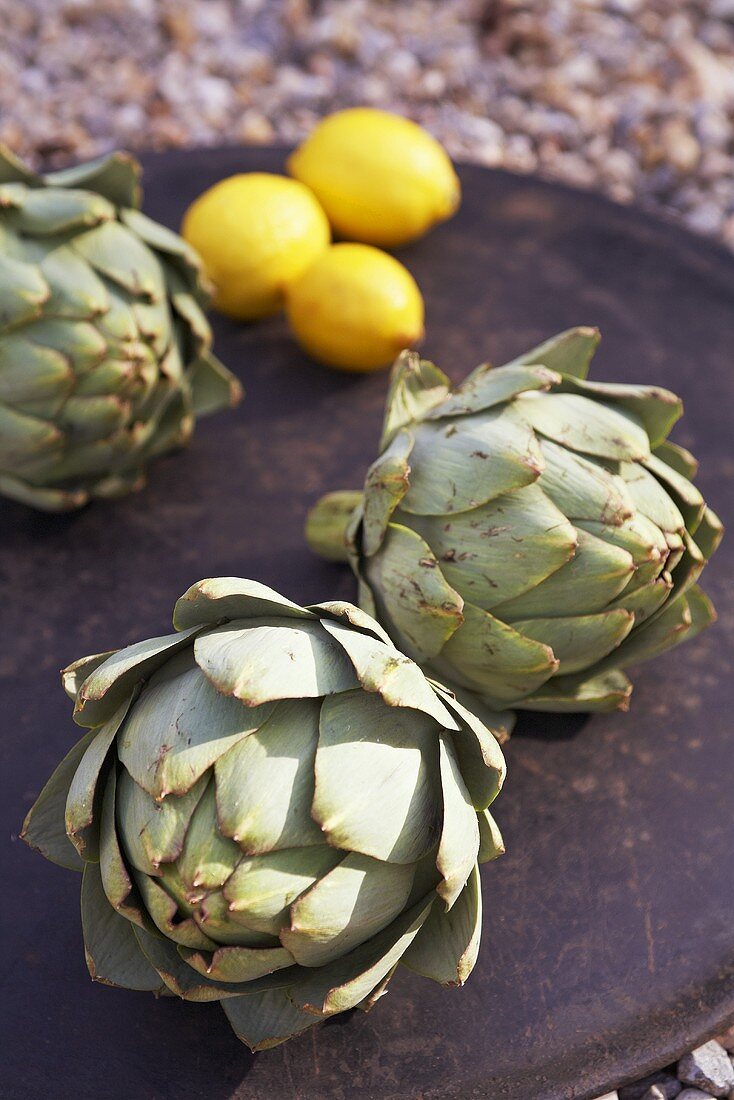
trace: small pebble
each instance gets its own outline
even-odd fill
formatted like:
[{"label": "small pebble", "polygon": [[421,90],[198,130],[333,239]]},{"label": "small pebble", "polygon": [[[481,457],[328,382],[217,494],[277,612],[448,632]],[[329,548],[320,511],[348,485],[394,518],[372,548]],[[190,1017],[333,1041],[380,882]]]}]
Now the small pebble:
[{"label": "small pebble", "polygon": [[691,228],[732,244],[734,123],[734,0],[422,0],[394,5],[376,0],[131,0],[0,0],[0,138],[35,165],[59,166],[122,146],[135,149],[246,142],[298,142],[323,113],[360,102],[405,113],[432,131],[454,157],[552,177],[599,190],[620,201],[640,201],[684,219]]},{"label": "small pebble", "polygon": [[716,1040],[711,1040],[683,1057],[678,1064],[678,1077],[684,1083],[698,1088],[717,1098],[727,1098],[734,1087],[734,1067],[725,1049]]},{"label": "small pebble", "polygon": [[641,1100],[672,1100],[672,1098],[679,1096],[682,1090],[682,1085],[676,1078],[671,1078],[666,1082],[656,1083],[643,1093]]},{"label": "small pebble", "polygon": [[683,1087],[675,1075],[667,1070],[661,1070],[648,1075],[632,1084],[624,1086],[619,1089],[620,1100],[659,1100],[659,1096],[652,1093],[655,1088],[667,1100],[677,1097]]}]

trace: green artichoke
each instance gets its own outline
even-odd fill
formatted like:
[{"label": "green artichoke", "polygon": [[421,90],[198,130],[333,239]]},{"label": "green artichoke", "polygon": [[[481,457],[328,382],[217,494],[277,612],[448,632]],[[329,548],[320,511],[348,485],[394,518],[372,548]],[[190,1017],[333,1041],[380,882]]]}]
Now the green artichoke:
[{"label": "green artichoke", "polygon": [[601,711],[627,707],[632,685],[621,670],[694,636],[715,618],[714,609],[694,582],[721,539],[722,526],[691,481],[697,466],[691,455],[666,437],[683,410],[678,397],[661,388],[587,382],[585,376],[599,337],[595,329],[579,328],[566,331],[497,370],[481,365],[456,390],[436,367],[407,352],[394,367],[379,457],[368,471],[363,492],[329,493],[308,516],[306,535],[313,548],[327,557],[350,560],[359,580],[359,604],[382,623],[397,647],[456,690],[467,689],[489,706],[555,711]]},{"label": "green artichoke", "polygon": [[338,1012],[375,1003],[399,962],[443,984],[462,984],[476,961],[482,923],[478,863],[502,852],[501,836],[487,809],[502,785],[506,767],[493,733],[395,648],[375,621],[348,603],[326,603],[303,609],[258,583],[224,577],[197,583],[177,602],[174,621],[178,633],[79,660],[62,674],[67,691],[76,701],[74,720],[90,729],[58,767],[27,817],[22,834],[30,845],[63,866],[82,870],[82,921],[89,970],[97,981],[200,1001],[220,1000],[236,1034],[253,1049],[267,1048]]},{"label": "green artichoke", "polygon": [[144,469],[152,458],[187,441],[196,417],[235,403],[241,395],[239,383],[211,354],[211,331],[203,312],[204,290],[197,254],[179,237],[140,212],[139,165],[120,152],[78,168],[38,177],[0,146],[0,493],[42,509],[56,511],[78,508],[92,498],[118,496],[142,485]]}]

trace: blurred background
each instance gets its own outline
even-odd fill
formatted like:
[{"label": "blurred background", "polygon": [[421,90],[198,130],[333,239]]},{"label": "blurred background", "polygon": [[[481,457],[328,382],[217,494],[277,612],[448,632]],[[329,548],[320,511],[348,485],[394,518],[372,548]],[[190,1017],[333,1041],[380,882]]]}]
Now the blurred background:
[{"label": "blurred background", "polygon": [[403,112],[431,129],[455,158],[541,174],[674,214],[695,230],[717,237],[734,249],[734,0],[330,0],[0,0],[0,139],[35,164],[61,165],[120,147],[135,149],[297,141],[318,117],[343,105],[366,104]]}]

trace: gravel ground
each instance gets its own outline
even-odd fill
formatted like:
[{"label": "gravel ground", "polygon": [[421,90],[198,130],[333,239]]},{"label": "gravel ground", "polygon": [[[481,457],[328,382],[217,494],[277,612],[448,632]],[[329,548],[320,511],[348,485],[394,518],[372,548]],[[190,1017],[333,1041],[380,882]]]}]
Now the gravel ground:
[{"label": "gravel ground", "polygon": [[[601,190],[620,202],[636,201],[681,217],[691,228],[734,245],[734,0],[413,0],[409,3],[372,0],[23,0],[0,0],[0,139],[35,164],[63,164],[121,147],[136,149],[300,139],[323,113],[359,102],[404,112],[427,126],[457,158],[541,174]],[[709,1043],[673,1067],[619,1093],[619,1100],[705,1100],[729,1095],[731,1061]],[[732,1033],[721,1040],[732,1050]]]},{"label": "gravel ground", "polygon": [[676,213],[695,230],[717,236],[734,248],[734,0],[392,0],[0,0],[0,138],[31,160],[61,164],[121,146],[138,148],[299,139],[320,115],[341,105],[366,103],[406,112],[430,128],[456,157],[547,175]]}]

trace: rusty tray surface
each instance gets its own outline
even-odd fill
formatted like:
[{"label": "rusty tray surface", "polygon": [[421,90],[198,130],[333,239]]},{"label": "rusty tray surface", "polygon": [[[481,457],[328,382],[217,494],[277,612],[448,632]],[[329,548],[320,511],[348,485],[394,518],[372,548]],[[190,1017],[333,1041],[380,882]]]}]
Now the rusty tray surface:
[{"label": "rusty tray surface", "polygon": [[[479,964],[464,990],[446,991],[403,970],[372,1014],[355,1012],[255,1057],[236,1041],[218,1005],[195,1005],[92,985],[83,958],[76,876],[46,863],[17,840],[3,842],[1,1095],[10,1100],[58,1096],[264,1100],[584,1100],[661,1065],[734,1019],[734,675],[734,536],[729,537],[704,575],[704,586],[719,607],[720,623],[695,641],[636,671],[632,711],[604,716],[524,716],[507,750],[510,777],[496,809],[509,854],[484,870],[485,926]],[[217,352],[247,385],[248,397],[239,409],[201,423],[189,450],[156,463],[147,490],[125,500],[54,518],[0,502],[0,568],[3,626],[0,803],[4,838],[15,837],[26,810],[57,761],[78,736],[56,670],[77,657],[168,631],[174,599],[201,576],[240,575],[258,578],[300,602],[356,596],[351,573],[313,558],[301,538],[305,509],[325,489],[359,485],[378,438],[387,377],[338,375],[309,362],[295,349],[278,319],[251,328],[216,319]],[[604,335],[593,377],[662,384],[683,395],[687,414],[673,436],[701,457],[700,484],[707,498],[734,527],[734,257],[640,210],[617,207],[594,195],[497,171],[463,167],[464,203],[456,219],[399,253],[419,280],[427,300],[428,334],[424,352],[457,380],[485,358],[498,363],[572,324],[598,324]],[[174,228],[187,204],[205,187],[236,170],[281,170],[283,150],[223,149],[146,157],[145,209]]]}]

